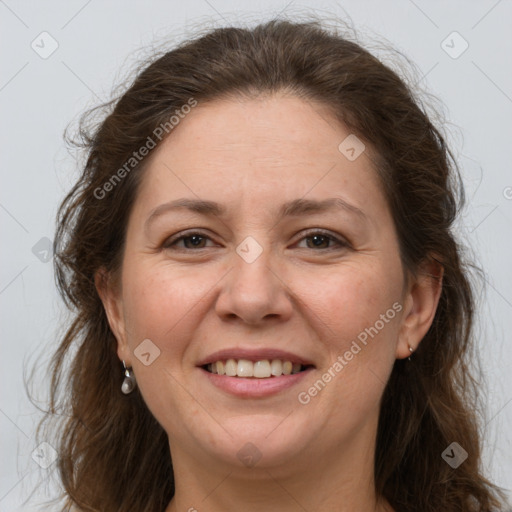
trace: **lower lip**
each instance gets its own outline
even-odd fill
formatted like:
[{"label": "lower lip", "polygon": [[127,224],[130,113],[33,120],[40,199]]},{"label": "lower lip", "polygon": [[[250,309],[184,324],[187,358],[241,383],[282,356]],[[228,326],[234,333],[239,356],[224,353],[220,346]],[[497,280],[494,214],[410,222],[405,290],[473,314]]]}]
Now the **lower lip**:
[{"label": "lower lip", "polygon": [[303,371],[295,374],[266,378],[254,378],[230,377],[225,375],[213,374],[202,368],[200,370],[210,381],[214,385],[222,390],[242,398],[255,398],[266,397],[275,394],[291,387],[301,382],[314,368],[310,367]]}]

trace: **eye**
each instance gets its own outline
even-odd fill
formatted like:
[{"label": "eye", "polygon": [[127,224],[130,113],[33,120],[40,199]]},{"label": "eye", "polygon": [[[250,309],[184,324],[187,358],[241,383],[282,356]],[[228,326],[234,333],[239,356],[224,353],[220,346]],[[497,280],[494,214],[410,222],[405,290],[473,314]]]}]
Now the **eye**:
[{"label": "eye", "polygon": [[[196,231],[192,231],[176,235],[169,238],[161,245],[165,249],[180,250],[207,249],[206,242],[212,241],[210,237],[202,232]],[[299,243],[306,240],[307,248],[312,249],[337,250],[349,247],[349,243],[326,231],[316,229],[309,232],[299,240]],[[183,241],[183,245],[178,245]]]},{"label": "eye", "polygon": [[[181,249],[201,249],[206,248],[204,244],[207,240],[212,240],[208,236],[203,233],[199,232],[189,232],[168,239],[163,243],[162,247],[166,249],[174,248]],[[184,246],[178,247],[178,243],[183,240]]]},{"label": "eye", "polygon": [[[304,237],[300,239],[300,243],[305,239],[308,248],[317,249],[332,250],[346,248],[350,245],[346,241],[334,236],[330,233],[323,230],[314,230],[307,233]],[[334,247],[330,246],[334,243],[335,245]],[[311,243],[307,242],[311,240]]]}]

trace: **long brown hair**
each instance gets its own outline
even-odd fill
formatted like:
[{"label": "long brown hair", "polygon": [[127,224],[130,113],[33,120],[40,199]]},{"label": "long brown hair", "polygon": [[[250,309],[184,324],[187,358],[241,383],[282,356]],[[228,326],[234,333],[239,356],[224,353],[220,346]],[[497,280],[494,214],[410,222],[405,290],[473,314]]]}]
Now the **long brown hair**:
[{"label": "long brown hair", "polygon": [[[128,217],[148,158],[126,169],[120,180],[112,178],[163,124],[192,99],[199,103],[233,95],[245,97],[285,90],[307,100],[321,101],[356,135],[375,150],[375,169],[381,180],[398,233],[401,259],[405,270],[414,275],[425,260],[434,257],[444,266],[442,293],[433,324],[410,361],[396,360],[382,398],[375,457],[375,482],[377,494],[386,498],[397,511],[436,512],[501,510],[502,493],[481,474],[479,429],[475,412],[478,383],[471,368],[474,299],[468,269],[451,229],[464,198],[456,163],[443,138],[406,82],[360,45],[316,20],[300,23],[276,19],[248,29],[230,27],[217,29],[180,45],[146,64],[121,96],[100,107],[106,114],[99,124],[90,126],[91,112],[83,117],[79,133],[87,156],[81,176],[60,207],[55,242],[55,268],[58,287],[74,317],[52,361],[51,404],[42,426],[58,421],[58,469],[64,490],[64,510],[74,507],[84,511],[147,512],[163,511],[175,492],[167,434],[150,413],[138,390],[125,397],[120,391],[124,373],[116,352],[116,343],[94,284],[94,276],[102,266],[112,273],[119,269]],[[455,470],[440,455],[454,440],[468,452],[468,458]]]}]

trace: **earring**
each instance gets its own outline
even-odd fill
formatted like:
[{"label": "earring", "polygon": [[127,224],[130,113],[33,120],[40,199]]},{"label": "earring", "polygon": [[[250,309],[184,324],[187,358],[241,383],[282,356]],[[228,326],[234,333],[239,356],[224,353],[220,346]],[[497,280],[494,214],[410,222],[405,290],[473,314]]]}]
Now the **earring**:
[{"label": "earring", "polygon": [[[411,354],[412,356],[412,354],[414,351],[412,347],[408,344],[408,347]],[[411,357],[410,355],[408,358],[408,361],[411,361]]]},{"label": "earring", "polygon": [[127,368],[125,363],[123,359],[124,373],[125,377],[122,384],[121,389],[121,391],[125,394],[130,394],[134,389],[136,385],[135,377],[131,368]]}]

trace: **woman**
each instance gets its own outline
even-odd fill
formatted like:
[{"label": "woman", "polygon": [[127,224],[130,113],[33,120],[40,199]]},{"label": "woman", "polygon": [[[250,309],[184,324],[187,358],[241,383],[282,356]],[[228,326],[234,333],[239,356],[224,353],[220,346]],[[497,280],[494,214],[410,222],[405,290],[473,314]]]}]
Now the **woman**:
[{"label": "woman", "polygon": [[93,134],[84,133],[88,157],[80,179],[61,206],[55,247],[58,285],[76,315],[54,358],[51,414],[56,412],[62,385],[68,416],[60,427],[59,470],[65,492],[65,509],[109,511],[321,511],[500,511],[502,495],[480,472],[480,444],[474,410],[476,385],[468,369],[474,303],[466,268],[451,230],[460,200],[456,165],[442,137],[419,106],[405,82],[363,48],[314,22],[301,24],[275,20],[250,30],[226,27],[187,42],[145,67]]}]

